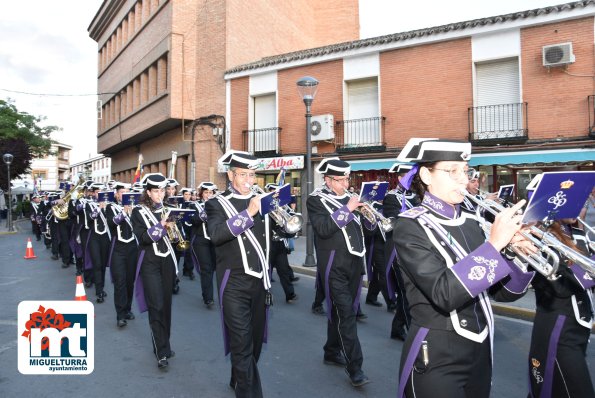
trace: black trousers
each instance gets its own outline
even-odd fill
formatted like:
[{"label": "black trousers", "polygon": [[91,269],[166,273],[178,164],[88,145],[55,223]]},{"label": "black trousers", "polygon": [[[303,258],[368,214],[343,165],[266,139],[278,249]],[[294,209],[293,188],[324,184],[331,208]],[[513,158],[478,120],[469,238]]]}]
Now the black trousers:
[{"label": "black trousers", "polygon": [[57,226],[57,233],[59,236],[58,251],[63,263],[66,264],[70,263],[72,259],[72,251],[70,247],[70,236],[71,222],[67,220],[62,221],[58,221]]},{"label": "black trousers", "polygon": [[148,309],[149,324],[151,329],[153,344],[153,351],[158,359],[169,356],[171,352],[170,340],[171,320],[171,314],[173,287],[176,275],[175,265],[171,256],[165,257],[159,257],[147,252],[153,248],[149,247],[141,265],[140,276],[142,279],[145,299]]},{"label": "black trousers", "polygon": [[31,222],[32,226],[32,233],[36,236],[36,240],[39,241],[41,240],[41,228],[37,221],[33,221]]},{"label": "black trousers", "polygon": [[[224,290],[222,303],[223,309],[224,321],[229,333],[229,338],[232,369],[232,382],[236,383],[235,391],[236,397],[248,397],[255,398],[263,396],[260,377],[257,366],[262,347],[266,320],[265,291],[261,279],[239,272],[231,273]],[[218,281],[224,276],[218,274]]]},{"label": "black trousers", "polygon": [[401,272],[396,262],[391,268],[391,273],[395,286],[396,298],[395,302],[396,310],[392,323],[392,327],[391,331],[396,331],[401,330],[404,328],[410,328],[411,318],[409,310],[409,305],[406,296],[405,297],[404,283]]},{"label": "black trousers", "polygon": [[[325,356],[335,356],[342,352],[347,362],[347,371],[351,375],[361,369],[363,362],[363,356],[357,332],[356,311],[353,306],[361,280],[362,265],[363,259],[349,254],[340,256],[336,254],[329,276],[328,281],[332,308],[328,309],[331,313],[331,319],[327,326],[327,340],[324,346]],[[320,271],[323,281],[328,264],[324,263],[323,267]]]},{"label": "black trousers", "polygon": [[197,256],[200,270],[200,277],[203,302],[213,301],[214,290],[213,285],[213,281],[216,264],[215,246],[211,244],[209,240],[203,239],[197,236],[194,240],[194,250]]},{"label": "black trousers", "polygon": [[[586,359],[586,352],[590,333],[589,329],[578,324],[573,315],[569,315],[564,318],[559,318],[559,314],[554,312],[548,313],[538,309],[534,321],[529,358],[530,397],[549,396],[553,398],[570,398],[595,397],[595,393],[591,379]],[[543,390],[547,383],[552,386],[550,396]],[[551,374],[547,372],[548,359],[553,365]],[[554,350],[549,351],[551,342]],[[555,326],[559,322],[557,331]]]},{"label": "black trousers", "polygon": [[[490,353],[490,340],[489,336],[481,343],[474,342],[463,337],[452,331],[430,329],[426,337],[429,361],[428,366],[424,365],[422,349],[418,353],[415,360],[413,369],[407,380],[405,391],[405,397],[425,398],[446,397],[489,398],[492,372]],[[401,358],[400,375],[404,371],[403,367],[413,340],[419,329],[417,325],[413,324],[404,345]]]},{"label": "black trousers", "polygon": [[111,272],[113,277],[114,291],[114,303],[118,320],[125,319],[127,313],[131,311],[136,267],[138,252],[136,240],[126,243],[117,241],[112,254],[111,263]]},{"label": "black trousers", "polygon": [[82,261],[77,260],[77,271],[81,272],[83,273],[85,282],[93,282],[94,278],[94,274],[93,269],[85,269],[85,263],[84,263],[86,256],[86,251],[90,249],[86,245],[87,240],[91,230],[86,229],[83,227],[80,232],[80,236],[82,248]]},{"label": "black trousers", "polygon": [[51,250],[53,255],[58,256],[60,255],[60,248],[59,244],[60,238],[58,228],[58,223],[54,222],[53,217],[49,222],[50,233],[51,237]]},{"label": "black trousers", "polygon": [[89,250],[93,265],[93,272],[96,294],[97,295],[103,292],[105,284],[105,274],[110,248],[110,241],[107,233],[101,235],[97,234],[93,231],[91,231],[91,235],[89,240],[88,249]]},{"label": "black trousers", "polygon": [[315,291],[315,296],[314,301],[312,305],[313,308],[316,307],[322,306],[325,298],[325,292],[324,288],[323,279],[318,271],[316,276]]},{"label": "black trousers", "polygon": [[388,293],[386,277],[386,262],[384,249],[385,243],[375,239],[373,248],[371,265],[373,272],[373,276],[369,281],[367,300],[377,301],[378,294],[381,292],[387,305],[393,301],[389,296]]},{"label": "black trousers", "polygon": [[287,250],[283,242],[284,241],[272,241],[270,249],[269,257],[271,272],[273,268],[276,268],[280,279],[281,285],[284,291],[286,298],[286,300],[292,297],[295,293],[293,285],[291,282],[291,269],[289,265],[287,254]]}]

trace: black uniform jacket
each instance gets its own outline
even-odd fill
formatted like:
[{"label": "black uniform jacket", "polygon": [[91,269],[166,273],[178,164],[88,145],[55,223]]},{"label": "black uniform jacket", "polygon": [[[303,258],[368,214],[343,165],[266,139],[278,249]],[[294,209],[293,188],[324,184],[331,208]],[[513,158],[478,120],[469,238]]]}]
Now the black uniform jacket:
[{"label": "black uniform jacket", "polygon": [[[460,211],[459,206],[453,207],[426,193],[422,206],[402,213],[396,222],[393,236],[402,272],[413,323],[426,328],[449,330],[454,330],[461,336],[480,342],[487,337],[487,327],[492,317],[485,291],[499,301],[513,301],[524,295],[534,273],[523,273],[485,241],[485,237],[477,219],[472,215]],[[446,230],[446,237],[438,233],[434,229],[422,226],[421,218],[415,216],[411,217],[417,211],[422,212]],[[456,241],[468,255],[463,258],[458,258],[450,247]]]},{"label": "black uniform jacket", "polygon": [[[222,275],[227,268],[232,273],[245,273],[262,279],[263,264],[254,245],[245,232],[251,230],[262,253],[265,257],[265,267],[268,260],[269,241],[268,230],[268,216],[263,216],[258,213],[252,218],[247,211],[250,200],[255,194],[242,195],[227,190],[221,194],[207,201],[205,206],[208,219],[207,230],[212,242],[216,247],[217,275]],[[238,213],[234,215],[226,212],[222,203],[222,198],[227,199]]]}]

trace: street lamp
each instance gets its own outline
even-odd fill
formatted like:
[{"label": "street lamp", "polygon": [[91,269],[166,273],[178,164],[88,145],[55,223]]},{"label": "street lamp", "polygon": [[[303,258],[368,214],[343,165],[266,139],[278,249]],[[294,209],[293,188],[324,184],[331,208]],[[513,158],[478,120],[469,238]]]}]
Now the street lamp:
[{"label": "street lamp", "polygon": [[[307,199],[313,190],[313,181],[311,156],[312,152],[311,143],[311,106],[317,91],[319,82],[314,77],[306,76],[298,80],[296,84],[297,84],[298,91],[306,107],[306,161],[307,173],[306,197]],[[315,266],[316,264],[313,252],[313,232],[312,225],[307,213],[307,207],[304,205],[302,210],[306,216],[307,221],[306,240],[306,257],[304,262],[304,266],[309,267]]]},{"label": "street lamp", "polygon": [[13,161],[14,157],[12,154],[7,153],[3,155],[3,160],[7,167],[8,192],[8,212],[7,216],[8,230],[9,232],[13,232],[12,217],[12,201],[11,186],[10,169],[10,165]]}]

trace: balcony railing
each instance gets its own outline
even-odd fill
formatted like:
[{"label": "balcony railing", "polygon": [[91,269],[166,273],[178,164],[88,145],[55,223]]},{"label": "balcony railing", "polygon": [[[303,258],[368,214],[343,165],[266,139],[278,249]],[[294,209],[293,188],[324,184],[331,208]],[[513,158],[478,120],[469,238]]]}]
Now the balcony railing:
[{"label": "balcony railing", "polygon": [[244,150],[258,157],[263,157],[276,156],[280,155],[280,142],[279,137],[282,129],[278,127],[274,127],[270,128],[266,128],[253,130],[243,130],[243,146]]},{"label": "balcony railing", "polygon": [[589,135],[591,138],[595,138],[595,95],[589,95],[587,99],[588,99],[588,104],[589,124]]},{"label": "balcony railing", "polygon": [[526,103],[518,103],[494,105],[468,108],[469,139],[472,143],[477,145],[507,142],[524,142],[528,139],[527,116],[527,110],[528,104]]},{"label": "balcony railing", "polygon": [[373,117],[367,118],[337,121],[335,127],[335,144],[338,152],[359,152],[382,151],[386,150],[386,144],[384,140],[384,135],[385,117]]}]

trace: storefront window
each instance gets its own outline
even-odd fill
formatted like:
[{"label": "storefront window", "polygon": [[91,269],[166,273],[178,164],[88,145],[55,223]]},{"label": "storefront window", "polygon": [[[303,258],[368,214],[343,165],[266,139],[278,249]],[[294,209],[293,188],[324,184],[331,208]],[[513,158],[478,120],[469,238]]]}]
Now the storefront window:
[{"label": "storefront window", "polygon": [[517,171],[517,185],[518,183],[517,191],[519,200],[523,199],[527,199],[527,193],[526,188],[533,178],[544,171],[541,169],[521,169]]}]

